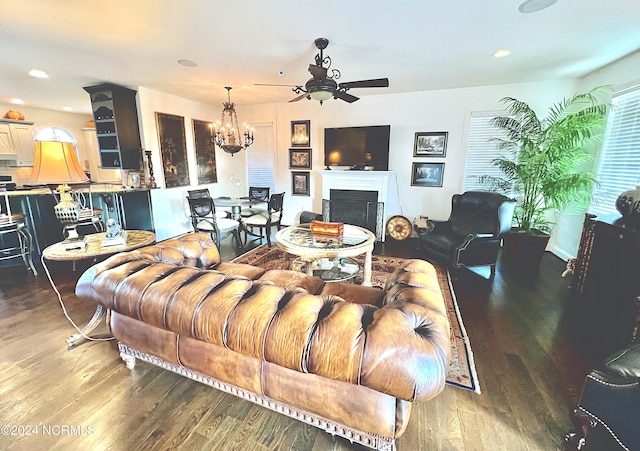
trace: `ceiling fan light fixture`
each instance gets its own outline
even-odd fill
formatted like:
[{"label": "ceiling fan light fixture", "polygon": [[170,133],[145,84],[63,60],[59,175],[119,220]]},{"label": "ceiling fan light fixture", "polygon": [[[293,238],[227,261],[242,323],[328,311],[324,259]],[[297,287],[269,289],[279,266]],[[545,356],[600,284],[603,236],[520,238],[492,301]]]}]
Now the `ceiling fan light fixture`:
[{"label": "ceiling fan light fixture", "polygon": [[317,90],[309,93],[313,99],[321,102],[325,101],[329,99],[333,96],[333,92],[329,90],[324,90],[320,89],[322,90]]}]

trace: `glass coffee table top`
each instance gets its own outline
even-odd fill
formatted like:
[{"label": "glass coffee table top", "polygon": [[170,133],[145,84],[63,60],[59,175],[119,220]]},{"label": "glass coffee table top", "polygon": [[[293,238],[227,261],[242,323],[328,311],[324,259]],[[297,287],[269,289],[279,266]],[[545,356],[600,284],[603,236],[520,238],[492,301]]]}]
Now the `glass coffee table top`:
[{"label": "glass coffee table top", "polygon": [[320,243],[314,241],[311,234],[310,228],[308,224],[302,224],[304,225],[288,227],[278,232],[278,238],[287,245],[313,249],[334,249],[354,247],[364,243],[371,238],[363,229],[349,225],[345,225],[342,244],[334,242]]}]

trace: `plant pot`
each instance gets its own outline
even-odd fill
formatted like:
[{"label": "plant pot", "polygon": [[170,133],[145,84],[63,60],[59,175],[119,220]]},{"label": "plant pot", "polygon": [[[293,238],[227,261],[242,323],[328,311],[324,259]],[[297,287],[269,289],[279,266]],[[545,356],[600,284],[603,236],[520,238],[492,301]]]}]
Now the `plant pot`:
[{"label": "plant pot", "polygon": [[513,228],[512,232],[504,236],[503,243],[503,251],[509,260],[522,265],[531,266],[539,266],[549,240],[551,236],[538,231],[531,233],[521,231]]}]

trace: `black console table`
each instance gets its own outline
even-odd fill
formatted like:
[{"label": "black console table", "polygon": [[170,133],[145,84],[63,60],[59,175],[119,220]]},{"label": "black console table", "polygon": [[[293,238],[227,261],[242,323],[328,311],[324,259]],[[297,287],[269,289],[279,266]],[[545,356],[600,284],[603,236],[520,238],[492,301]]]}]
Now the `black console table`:
[{"label": "black console table", "polygon": [[603,326],[609,320],[613,335],[619,334],[632,342],[636,340],[640,323],[640,224],[627,222],[621,216],[609,215],[598,217],[588,213],[585,219],[571,286],[573,295],[587,307],[592,307],[601,317]]}]

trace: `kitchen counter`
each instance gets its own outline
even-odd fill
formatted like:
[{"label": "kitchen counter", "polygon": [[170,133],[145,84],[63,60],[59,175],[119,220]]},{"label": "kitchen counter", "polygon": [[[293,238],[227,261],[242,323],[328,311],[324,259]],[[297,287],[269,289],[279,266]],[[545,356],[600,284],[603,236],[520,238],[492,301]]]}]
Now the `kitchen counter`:
[{"label": "kitchen counter", "polygon": [[[146,230],[151,232],[155,232],[150,192],[150,188],[142,187],[138,188],[124,187],[119,183],[94,183],[81,185],[73,190],[84,193],[84,208],[100,209],[104,224],[110,218],[114,219],[126,229]],[[63,227],[57,219],[54,212],[54,207],[59,201],[48,187],[19,187],[15,190],[0,193],[0,197],[7,195],[12,212],[24,212],[26,217],[27,225],[33,237],[33,253],[34,259],[38,258],[44,248],[63,239]],[[83,226],[78,228],[79,234],[88,234],[97,232],[92,226]]]},{"label": "kitchen counter", "polygon": [[[84,184],[79,190],[86,193],[90,192],[93,193],[113,193],[147,191],[151,188],[142,187],[138,188],[128,187],[124,187],[117,183],[97,183],[88,185]],[[51,190],[47,187],[27,187],[20,187],[15,190],[5,192],[9,196],[22,196],[29,195],[27,196],[47,195],[51,194]],[[71,187],[73,189],[78,191],[78,188]]]}]

